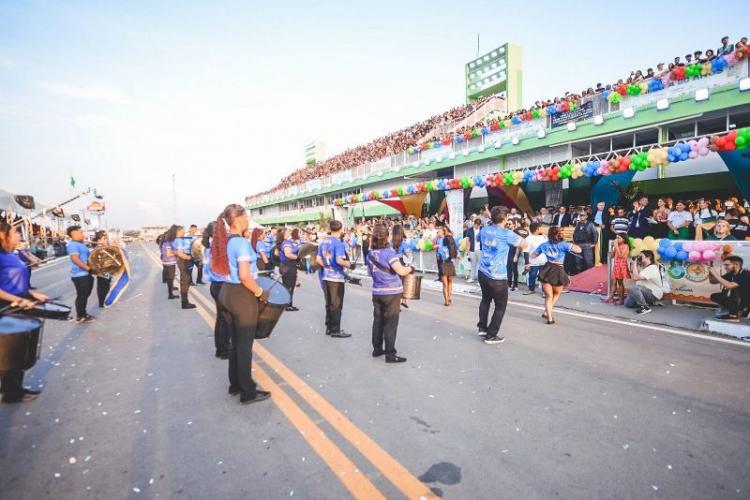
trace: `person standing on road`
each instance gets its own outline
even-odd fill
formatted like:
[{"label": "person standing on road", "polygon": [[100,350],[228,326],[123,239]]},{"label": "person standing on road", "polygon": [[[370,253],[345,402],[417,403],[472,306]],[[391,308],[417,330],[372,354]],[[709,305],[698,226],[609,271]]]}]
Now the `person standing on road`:
[{"label": "person standing on road", "polygon": [[467,283],[472,283],[478,279],[477,271],[478,272],[479,261],[481,257],[480,240],[480,232],[482,228],[482,220],[478,217],[474,219],[473,224],[467,231],[467,236],[469,240],[469,258],[471,266],[471,272],[470,277],[467,281]]},{"label": "person standing on road", "polygon": [[565,242],[560,228],[556,226],[551,226],[548,232],[548,241],[539,245],[532,255],[532,259],[544,254],[547,262],[540,271],[539,278],[542,283],[545,294],[545,312],[541,315],[547,319],[547,324],[554,324],[553,309],[562,294],[563,288],[569,284],[569,279],[564,268],[565,257],[569,252],[580,253],[581,249],[578,245]]},{"label": "person standing on road", "polygon": [[[507,207],[497,206],[491,210],[491,224],[482,229],[480,234],[481,256],[478,273],[479,282],[482,293],[482,297],[479,308],[479,321],[477,325],[480,336],[485,335],[484,342],[488,344],[496,344],[504,341],[504,337],[498,335],[506,309],[508,297],[507,265],[509,244],[520,249],[525,249],[528,245],[525,240],[512,231],[505,228]],[[494,302],[495,309],[488,325],[488,320],[490,306]]]},{"label": "person standing on road", "polygon": [[[39,292],[30,290],[30,274],[26,265],[16,252],[20,239],[20,233],[4,219],[0,219],[0,308],[12,304],[16,304],[20,307],[26,309],[34,307],[35,302],[46,302],[49,297]],[[3,403],[16,403],[33,401],[40,392],[23,387],[24,370],[6,370],[0,372],[0,391]]]},{"label": "person standing on road", "polygon": [[290,304],[285,311],[298,311],[299,309],[293,305],[293,298],[297,280],[297,263],[299,247],[299,230],[296,228],[290,231],[289,229],[284,230],[284,237],[282,241],[277,241],[277,245],[280,258],[280,264],[279,269],[281,276],[283,285],[287,288],[290,294]]},{"label": "person standing on road", "polygon": [[163,282],[166,283],[168,290],[168,299],[175,299],[179,298],[174,293],[175,290],[174,283],[177,260],[175,245],[177,226],[173,224],[163,235],[156,239],[160,247],[160,255],[163,268]]},{"label": "person standing on road", "polygon": [[212,256],[211,247],[214,226],[214,222],[210,222],[205,228],[202,237],[202,244],[204,248],[202,263],[204,267],[203,274],[209,279],[210,285],[209,291],[216,305],[216,317],[214,329],[215,351],[215,357],[222,359],[228,359],[231,351],[231,330],[229,322],[231,318],[229,312],[223,307],[219,301],[219,297],[222,285],[226,281],[227,276],[214,273],[211,267],[211,260]]},{"label": "person standing on road", "polygon": [[538,275],[542,267],[546,262],[546,256],[540,255],[534,258],[530,255],[543,243],[547,241],[547,237],[543,233],[543,229],[541,224],[536,222],[531,224],[529,230],[531,234],[526,239],[528,246],[527,250],[529,257],[528,263],[525,264],[525,270],[528,274],[527,282],[528,288],[522,295],[532,295],[536,292],[536,288]]},{"label": "person standing on road", "polygon": [[227,313],[231,331],[231,350],[229,358],[229,395],[240,395],[240,404],[250,404],[270,398],[270,392],[258,389],[251,376],[252,348],[257,327],[260,302],[267,302],[268,294],[256,283],[257,269],[257,255],[248,240],[243,237],[249,226],[249,222],[246,210],[241,205],[233,204],[227,206],[214,223],[211,261],[211,269],[215,275],[227,277],[219,292],[219,302]]},{"label": "person standing on road", "polygon": [[76,323],[88,323],[92,322],[96,319],[87,313],[87,301],[93,289],[94,279],[90,272],[88,261],[90,250],[84,243],[84,234],[80,226],[74,225],[67,228],[67,233],[71,240],[67,245],[67,253],[70,257],[72,263],[70,273],[76,292],[75,309],[76,307]]},{"label": "person standing on road", "polygon": [[[96,289],[99,308],[104,308],[106,297],[110,289],[111,283],[111,277],[107,274],[101,276],[97,275],[96,280]],[[94,242],[97,248],[109,246],[108,236],[105,230],[100,230],[95,233]]]},{"label": "person standing on road", "polygon": [[443,289],[444,305],[449,307],[452,303],[452,289],[453,281],[456,275],[454,260],[457,256],[457,250],[454,238],[449,226],[445,225],[438,228],[436,255],[438,264],[440,281],[442,282]]},{"label": "person standing on road", "polygon": [[177,259],[177,266],[180,272],[180,291],[181,305],[182,309],[193,309],[197,306],[189,302],[188,297],[189,288],[191,284],[191,270],[190,265],[192,258],[190,254],[191,238],[185,238],[185,232],[183,226],[177,226],[175,234],[176,236],[173,245]]},{"label": "person standing on road", "polygon": [[197,268],[196,275],[195,285],[201,285],[205,284],[203,280],[203,274],[204,270],[202,254],[203,245],[202,244],[203,236],[198,234],[198,228],[194,223],[189,227],[190,243],[189,252],[191,256],[190,267],[191,286],[192,284],[192,270],[193,266]]},{"label": "person standing on road", "polygon": [[354,269],[356,265],[347,260],[346,248],[341,238],[342,222],[332,219],[329,223],[330,234],[319,245],[316,259],[317,263],[322,269],[321,277],[325,303],[325,318],[326,334],[334,338],[349,338],[352,334],[345,333],[341,328],[341,320],[345,289],[345,281],[344,268]]},{"label": "person standing on road", "polygon": [[415,268],[402,265],[395,251],[389,247],[387,228],[383,225],[377,224],[373,230],[370,249],[366,261],[368,269],[373,281],[372,297],[373,307],[373,316],[372,339],[373,349],[372,356],[377,357],[385,354],[386,363],[399,363],[407,361],[405,357],[397,356],[395,345],[400,312],[400,300],[403,290],[401,278],[413,272]]}]

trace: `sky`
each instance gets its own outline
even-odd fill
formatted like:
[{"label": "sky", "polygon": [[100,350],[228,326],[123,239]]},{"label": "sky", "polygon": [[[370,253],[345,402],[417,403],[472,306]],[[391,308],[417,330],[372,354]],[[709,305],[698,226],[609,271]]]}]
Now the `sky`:
[{"label": "sky", "polygon": [[[464,64],[476,56],[478,32],[482,54],[508,41],[523,47],[524,104],[624,78],[631,72],[695,50],[717,47],[723,34],[735,41],[749,32],[745,16],[724,14],[746,11],[745,2],[726,0],[713,16],[707,4],[687,1],[679,4],[638,0],[609,5],[598,2],[413,1],[341,2],[276,1],[104,0],[15,0],[0,2],[0,190],[33,195],[40,203],[55,204],[70,195],[69,178],[74,176],[78,188],[93,187],[106,199],[108,225],[123,228],[172,223],[204,225],[230,203],[243,203],[245,196],[265,190],[303,164],[303,146],[313,140],[323,140],[330,155],[464,103]],[[176,220],[173,211],[172,176],[176,179]]]}]

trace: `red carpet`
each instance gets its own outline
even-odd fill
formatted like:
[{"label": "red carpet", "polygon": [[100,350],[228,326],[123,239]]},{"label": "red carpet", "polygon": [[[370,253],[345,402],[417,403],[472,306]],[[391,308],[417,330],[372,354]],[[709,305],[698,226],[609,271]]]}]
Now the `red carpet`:
[{"label": "red carpet", "polygon": [[596,266],[586,271],[570,277],[570,284],[569,288],[571,291],[584,292],[590,293],[595,292],[602,294],[607,294],[607,276],[608,268],[605,264],[600,266]]}]

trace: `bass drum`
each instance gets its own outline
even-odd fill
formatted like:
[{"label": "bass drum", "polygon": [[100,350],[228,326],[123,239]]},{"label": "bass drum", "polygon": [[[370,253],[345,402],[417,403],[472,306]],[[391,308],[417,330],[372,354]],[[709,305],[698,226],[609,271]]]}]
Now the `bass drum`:
[{"label": "bass drum", "polygon": [[0,316],[0,371],[15,370],[26,370],[32,368],[38,360],[41,347],[43,324],[41,320],[33,318],[20,318],[12,316]]},{"label": "bass drum", "polygon": [[260,276],[255,280],[261,288],[268,293],[268,304],[259,303],[259,313],[255,336],[256,339],[263,339],[269,337],[276,325],[285,308],[291,304],[291,296],[288,290],[284,287],[282,283],[265,276]]},{"label": "bass drum", "polygon": [[317,272],[319,268],[316,257],[318,250],[318,245],[313,243],[305,243],[299,246],[297,265],[299,270],[311,273]]}]

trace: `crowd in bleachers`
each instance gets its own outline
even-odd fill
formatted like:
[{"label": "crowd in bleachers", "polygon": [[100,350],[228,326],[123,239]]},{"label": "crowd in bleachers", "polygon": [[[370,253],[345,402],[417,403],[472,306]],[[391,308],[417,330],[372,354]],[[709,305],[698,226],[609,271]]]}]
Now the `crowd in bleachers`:
[{"label": "crowd in bleachers", "polygon": [[740,54],[738,57],[750,57],[747,37],[743,37],[735,44],[730,43],[728,36],[721,38],[721,44],[717,49],[698,50],[683,57],[676,57],[668,64],[660,63],[645,70],[632,70],[628,77],[606,85],[599,83],[578,93],[567,92],[561,97],[536,101],[533,106],[502,115],[490,113],[476,123],[450,127],[470,115],[493,96],[484,97],[473,103],[456,107],[393,133],[378,138],[367,144],[348,149],[321,162],[300,168],[284,178],[275,187],[259,194],[264,194],[319,178],[390,156],[424,144],[435,143],[450,144],[456,136],[471,138],[472,130],[496,130],[509,120],[514,124],[541,117],[543,111],[554,107],[556,112],[566,111],[579,105],[582,101],[599,95],[605,97],[623,86],[659,79],[666,86],[675,83],[669,79],[676,69],[696,64],[710,64],[718,57]]}]

